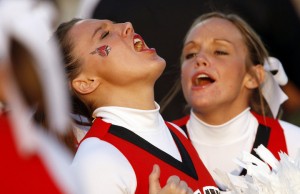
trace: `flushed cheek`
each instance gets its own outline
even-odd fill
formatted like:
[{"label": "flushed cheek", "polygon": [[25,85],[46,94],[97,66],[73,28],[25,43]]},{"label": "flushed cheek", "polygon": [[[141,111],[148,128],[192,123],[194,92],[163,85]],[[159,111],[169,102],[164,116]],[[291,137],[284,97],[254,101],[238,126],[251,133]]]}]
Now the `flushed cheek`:
[{"label": "flushed cheek", "polygon": [[186,91],[189,90],[191,90],[192,86],[191,78],[183,74],[182,73],[181,80],[182,89]]},{"label": "flushed cheek", "polygon": [[192,73],[187,66],[182,66],[181,71],[181,77],[182,81],[188,82],[186,81],[191,80],[192,76]]}]

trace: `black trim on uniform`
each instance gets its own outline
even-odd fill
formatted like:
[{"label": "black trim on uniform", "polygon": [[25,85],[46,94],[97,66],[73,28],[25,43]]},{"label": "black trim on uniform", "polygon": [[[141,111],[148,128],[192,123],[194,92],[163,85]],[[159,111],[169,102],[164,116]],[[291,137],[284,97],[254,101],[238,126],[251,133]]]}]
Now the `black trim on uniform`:
[{"label": "black trim on uniform", "polygon": [[[263,144],[266,148],[267,147],[269,140],[270,136],[271,128],[261,124],[259,124],[257,131],[257,132],[251,153],[253,155],[260,159],[260,158],[256,153],[254,150],[255,147],[256,149],[259,145]],[[240,174],[240,176],[242,175],[246,175],[247,171],[245,168],[244,168]]]},{"label": "black trim on uniform", "polygon": [[170,131],[175,142],[179,150],[180,154],[182,158],[182,162],[179,161],[173,157],[161,150],[154,146],[150,143],[126,128],[120,127],[122,126],[111,125],[110,130],[109,128],[108,132],[120,138],[132,143],[137,146],[141,148],[155,156],[161,160],[169,164],[175,168],[187,174],[193,178],[197,180],[198,180],[198,177],[193,163],[187,151],[176,135],[170,130]]},{"label": "black trim on uniform", "polygon": [[171,134],[172,135],[175,142],[182,158],[182,163],[186,165],[185,168],[189,169],[189,170],[191,174],[189,174],[189,175],[198,180],[198,177],[194,166],[192,160],[190,156],[183,145],[179,139],[175,134],[174,132],[170,130]]},{"label": "black trim on uniform", "polygon": [[184,131],[187,136],[188,136],[187,128],[186,125],[181,126],[179,127]]}]

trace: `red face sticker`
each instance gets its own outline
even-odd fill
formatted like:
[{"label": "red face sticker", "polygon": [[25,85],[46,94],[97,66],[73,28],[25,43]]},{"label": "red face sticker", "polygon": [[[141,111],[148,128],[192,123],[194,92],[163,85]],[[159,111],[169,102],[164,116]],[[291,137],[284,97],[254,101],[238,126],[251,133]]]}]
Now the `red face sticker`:
[{"label": "red face sticker", "polygon": [[97,48],[89,54],[97,54],[104,57],[107,56],[108,56],[109,52],[111,51],[111,47],[108,46],[108,45],[104,45],[102,46]]}]

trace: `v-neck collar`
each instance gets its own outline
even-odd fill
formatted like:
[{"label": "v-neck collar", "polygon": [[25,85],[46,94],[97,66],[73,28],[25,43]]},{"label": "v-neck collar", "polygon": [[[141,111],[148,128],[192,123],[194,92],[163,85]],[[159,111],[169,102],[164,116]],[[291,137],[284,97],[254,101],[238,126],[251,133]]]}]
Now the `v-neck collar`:
[{"label": "v-neck collar", "polygon": [[169,129],[174,140],[176,144],[180,154],[182,158],[182,162],[179,161],[170,155],[156,147],[131,131],[127,129],[120,126],[112,125],[108,131],[110,133],[135,145],[150,153],[161,160],[167,163],[181,171],[187,174],[195,179],[199,179],[198,178],[193,162],[186,149],[179,139],[174,133],[173,131]]}]

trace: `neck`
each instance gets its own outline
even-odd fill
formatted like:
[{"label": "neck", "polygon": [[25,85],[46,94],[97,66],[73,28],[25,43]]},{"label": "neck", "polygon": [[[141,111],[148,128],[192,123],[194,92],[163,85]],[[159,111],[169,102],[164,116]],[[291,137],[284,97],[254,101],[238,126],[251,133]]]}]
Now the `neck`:
[{"label": "neck", "polygon": [[[245,135],[249,129],[249,126],[254,122],[250,122],[250,119],[254,119],[249,110],[251,108],[247,108],[233,118],[224,123],[217,125],[212,125],[202,121],[195,115],[192,110],[190,120],[188,124],[189,134],[193,134],[195,140],[206,144],[219,145],[223,145],[236,140]],[[251,129],[254,127],[250,127]]]},{"label": "neck", "polygon": [[227,122],[238,115],[242,112],[249,107],[249,103],[250,93],[248,90],[244,89],[237,96],[229,98],[216,100],[214,103],[202,104],[201,104],[197,106],[197,104],[192,105],[192,107],[196,107],[197,108],[193,108],[193,111],[197,117],[198,118],[208,124],[215,125],[220,125]]},{"label": "neck", "polygon": [[224,109],[218,108],[214,111],[211,110],[203,111],[204,110],[198,111],[194,109],[193,110],[193,111],[196,117],[206,123],[212,125],[220,125],[225,123],[229,121],[238,115],[245,110],[248,106],[237,108],[236,107],[228,108]]},{"label": "neck", "polygon": [[128,129],[138,131],[142,130],[151,131],[156,130],[160,128],[159,125],[162,125],[163,122],[159,112],[159,105],[155,103],[155,109],[149,110],[144,110],[136,109],[125,107],[112,106],[108,106],[97,108],[93,113],[93,118],[100,117],[105,121],[112,124],[122,126]]},{"label": "neck", "polygon": [[145,110],[152,110],[156,108],[155,106],[154,99],[154,91],[153,87],[140,87],[136,89],[135,88],[121,87],[117,87],[119,88],[107,89],[101,89],[101,90],[94,98],[94,107],[113,106],[125,107],[129,108]]}]

